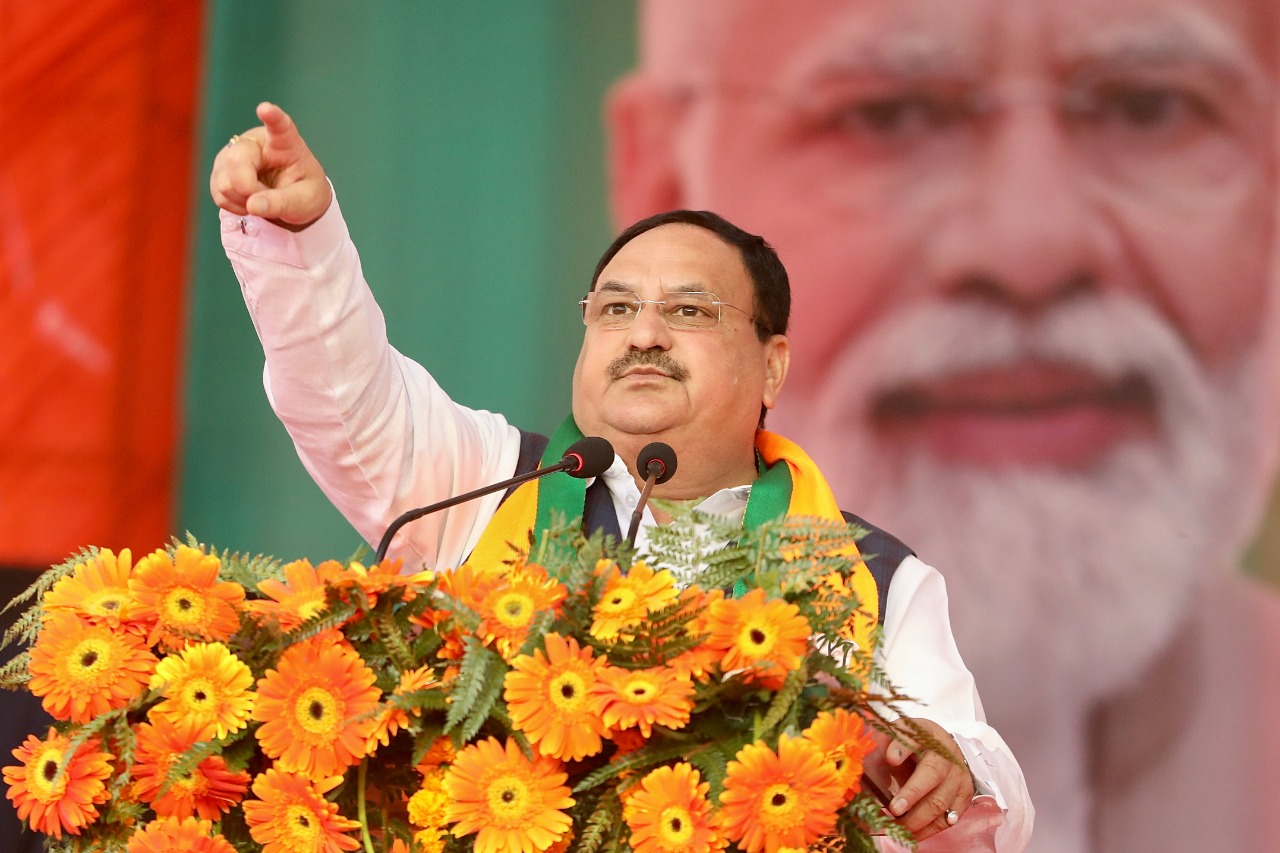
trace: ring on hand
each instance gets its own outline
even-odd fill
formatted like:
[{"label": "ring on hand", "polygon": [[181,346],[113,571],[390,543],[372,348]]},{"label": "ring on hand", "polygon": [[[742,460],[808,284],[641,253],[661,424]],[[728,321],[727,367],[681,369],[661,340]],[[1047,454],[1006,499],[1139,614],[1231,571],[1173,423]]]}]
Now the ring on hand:
[{"label": "ring on hand", "polygon": [[955,826],[958,822],[960,818],[960,814],[956,810],[952,809],[947,811],[945,814],[945,820],[948,826]]},{"label": "ring on hand", "polygon": [[238,142],[242,140],[247,140],[255,142],[262,148],[262,143],[260,142],[254,137],[246,135],[235,134],[230,137],[225,147],[229,149],[233,147]]}]

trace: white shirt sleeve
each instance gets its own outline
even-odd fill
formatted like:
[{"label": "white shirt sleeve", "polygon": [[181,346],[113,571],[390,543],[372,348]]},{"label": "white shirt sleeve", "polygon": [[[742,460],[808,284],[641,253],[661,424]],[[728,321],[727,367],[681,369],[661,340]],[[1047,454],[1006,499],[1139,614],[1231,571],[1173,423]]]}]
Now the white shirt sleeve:
[{"label": "white shirt sleeve", "polygon": [[[266,356],[264,382],[271,405],[289,433],[305,467],[331,501],[369,543],[378,543],[388,524],[401,513],[512,476],[519,455],[519,433],[499,414],[469,409],[453,402],[423,367],[395,350],[387,341],[384,318],[362,274],[360,262],[335,198],[323,217],[301,232],[291,232],[258,218],[220,213],[223,242]],[[996,833],[998,851],[1023,851],[1030,835],[1033,812],[1020,769],[1006,745],[985,720],[973,679],[961,660],[950,629],[945,586],[938,572],[911,556],[898,567],[888,593],[880,658],[894,686],[920,701],[903,707],[905,713],[933,720],[955,736],[978,781],[990,791],[1005,814]],[[498,493],[413,522],[398,533],[389,553],[406,559],[406,568],[456,566],[474,547],[502,497]]]},{"label": "white shirt sleeve", "polygon": [[[1027,848],[1035,815],[1022,771],[1008,746],[986,720],[975,682],[960,656],[951,630],[946,587],[941,574],[912,555],[898,566],[889,589],[884,617],[884,630],[878,656],[894,688],[918,701],[898,705],[905,715],[932,720],[955,737],[974,776],[978,794],[992,797],[1003,814],[995,831],[995,848],[1003,853],[1016,853]],[[965,825],[963,818],[959,826],[938,835],[939,849],[945,849],[944,837]],[[973,809],[975,822],[984,810]]]},{"label": "white shirt sleeve", "polygon": [[[325,215],[306,229],[295,233],[256,217],[221,213],[222,243],[237,277],[266,358],[264,381],[270,403],[290,434],[302,462],[324,493],[368,542],[377,544],[391,521],[403,512],[512,476],[519,456],[519,432],[499,414],[469,409],[453,402],[422,366],[396,351],[387,341],[384,318],[362,274],[360,262],[335,198]],[[469,554],[502,497],[500,492],[405,525],[394,539],[388,555],[404,557],[407,569],[455,566]]]}]

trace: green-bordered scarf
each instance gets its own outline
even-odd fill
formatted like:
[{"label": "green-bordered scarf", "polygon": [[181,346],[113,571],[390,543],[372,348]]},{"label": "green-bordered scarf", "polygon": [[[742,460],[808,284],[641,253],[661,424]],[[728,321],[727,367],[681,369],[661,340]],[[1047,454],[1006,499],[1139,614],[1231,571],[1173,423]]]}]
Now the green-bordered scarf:
[{"label": "green-bordered scarf", "polygon": [[[800,447],[780,435],[764,430],[756,430],[755,445],[765,468],[753,483],[744,517],[744,527],[751,528],[781,516],[814,517],[844,521],[831,489],[816,465]],[[547,530],[557,512],[570,519],[583,515],[587,485],[584,479],[554,475],[522,484],[503,502],[487,526],[467,562],[478,565],[497,565],[514,557],[514,543],[524,543]],[[854,638],[862,648],[870,648],[870,632],[878,622],[879,597],[876,582],[854,546],[850,545],[845,555],[855,562],[850,581],[868,618],[860,620]],[[549,440],[541,465],[556,464],[570,445],[583,437],[572,416],[564,421]]]}]

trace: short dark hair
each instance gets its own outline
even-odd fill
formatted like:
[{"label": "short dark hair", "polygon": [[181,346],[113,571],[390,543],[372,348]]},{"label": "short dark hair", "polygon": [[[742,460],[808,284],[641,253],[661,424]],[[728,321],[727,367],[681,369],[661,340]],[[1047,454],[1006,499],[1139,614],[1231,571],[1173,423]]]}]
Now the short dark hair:
[{"label": "short dark hair", "polygon": [[724,242],[738,250],[753,284],[755,305],[752,314],[758,338],[763,342],[776,334],[785,334],[788,326],[791,296],[788,275],[776,252],[762,237],[749,233],[711,211],[678,209],[658,214],[636,222],[619,234],[602,255],[595,269],[591,282],[591,290],[595,287],[603,270],[623,246],[642,233],[666,224],[689,224],[711,231]]}]

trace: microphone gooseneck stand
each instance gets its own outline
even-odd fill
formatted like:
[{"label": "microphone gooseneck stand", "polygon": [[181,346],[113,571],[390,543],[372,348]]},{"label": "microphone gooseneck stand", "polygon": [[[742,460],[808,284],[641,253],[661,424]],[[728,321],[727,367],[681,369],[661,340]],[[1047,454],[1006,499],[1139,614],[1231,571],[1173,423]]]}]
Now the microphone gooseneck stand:
[{"label": "microphone gooseneck stand", "polygon": [[632,514],[626,539],[628,545],[633,547],[647,501],[654,486],[667,482],[676,473],[677,461],[675,452],[668,444],[661,442],[653,442],[642,448],[637,458],[637,470],[645,473],[645,482],[638,502]]},{"label": "microphone gooseneck stand", "polygon": [[561,471],[580,479],[601,476],[614,461],[614,451],[610,442],[601,437],[592,436],[581,439],[568,447],[560,461],[552,465],[521,474],[503,481],[458,495],[428,506],[410,510],[397,517],[388,527],[375,551],[375,563],[380,563],[384,557],[394,536],[405,524],[427,515],[506,488]]}]

